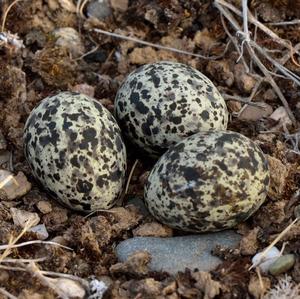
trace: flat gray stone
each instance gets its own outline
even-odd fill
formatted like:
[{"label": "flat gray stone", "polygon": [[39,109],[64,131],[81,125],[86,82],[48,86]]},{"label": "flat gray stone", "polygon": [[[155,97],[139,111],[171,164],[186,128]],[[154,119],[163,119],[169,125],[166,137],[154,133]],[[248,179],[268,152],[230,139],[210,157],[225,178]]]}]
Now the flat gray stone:
[{"label": "flat gray stone", "polygon": [[201,271],[210,271],[216,268],[222,261],[222,260],[217,257],[212,255],[211,251],[218,245],[231,248],[235,248],[238,244],[241,238],[238,234],[230,230],[225,231],[210,233],[167,238],[145,237],[137,237],[125,240],[116,247],[116,253],[120,262],[126,261],[129,256],[138,251],[148,251],[151,255],[152,258],[149,266],[152,271],[165,271],[174,274],[180,271],[184,271],[186,267],[192,270],[197,268]]}]

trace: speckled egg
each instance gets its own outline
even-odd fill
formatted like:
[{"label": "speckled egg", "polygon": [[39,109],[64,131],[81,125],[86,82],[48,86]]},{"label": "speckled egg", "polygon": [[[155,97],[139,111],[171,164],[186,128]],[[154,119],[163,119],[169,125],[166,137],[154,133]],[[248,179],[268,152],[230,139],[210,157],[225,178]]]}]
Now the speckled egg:
[{"label": "speckled egg", "polygon": [[184,138],[200,131],[215,130],[226,130],[228,119],[228,111],[224,100],[216,88],[210,80],[200,72],[193,68],[184,64],[172,62],[164,61],[156,63],[144,65],[133,72],[127,77],[118,91],[115,101],[115,114],[124,133],[131,142],[143,151],[153,156],[158,156],[172,145],[180,141]]},{"label": "speckled egg", "polygon": [[238,133],[227,131],[208,131],[198,133],[185,139],[169,149],[157,162],[149,175],[145,188],[145,202],[152,215],[162,222],[174,228],[189,231],[197,232],[216,231],[232,227],[250,217],[261,205],[265,200],[270,179],[267,160],[258,146],[249,139]]},{"label": "speckled egg", "polygon": [[54,96],[48,97],[41,101],[37,107],[33,109],[25,124],[24,141],[25,155],[35,177],[51,194],[63,204],[74,210],[92,211],[98,209],[107,209],[113,206],[122,190],[125,176],[126,164],[126,151],[117,122],[107,109],[95,100],[82,94],[67,92],[63,92]]}]

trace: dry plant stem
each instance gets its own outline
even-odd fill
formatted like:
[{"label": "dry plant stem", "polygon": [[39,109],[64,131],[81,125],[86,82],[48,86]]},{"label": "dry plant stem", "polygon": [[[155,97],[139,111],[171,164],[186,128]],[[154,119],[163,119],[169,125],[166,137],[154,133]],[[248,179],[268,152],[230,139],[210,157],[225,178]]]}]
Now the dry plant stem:
[{"label": "dry plant stem", "polygon": [[260,270],[257,266],[256,271],[257,275],[259,279],[259,281],[261,292],[262,293],[264,289],[264,286]]},{"label": "dry plant stem", "polygon": [[[4,251],[0,257],[0,263],[10,254],[11,250],[15,245],[14,244],[18,242],[18,241],[25,233],[29,228],[33,226],[33,220],[29,221],[28,221],[23,229],[18,236],[14,239],[11,237],[9,241],[9,244],[0,246],[0,251],[2,246]],[[3,247],[4,246],[6,247]]]},{"label": "dry plant stem", "polygon": [[[45,276],[49,276],[57,278],[63,278],[70,279],[76,281],[77,281],[82,284],[85,288],[88,288],[89,285],[87,281],[81,278],[70,274],[66,274],[57,272],[47,271],[40,270],[40,273]],[[26,266],[22,267],[8,266],[4,265],[0,265],[0,269],[12,271],[29,272],[31,272]]]},{"label": "dry plant stem", "polygon": [[7,258],[2,261],[4,263],[20,263],[24,264],[22,263],[37,262],[41,262],[46,260],[47,259],[45,256],[44,258],[30,259],[13,259]]},{"label": "dry plant stem", "polygon": [[[5,250],[15,248],[17,248],[29,245],[37,244],[41,244],[52,245],[60,247],[68,250],[73,251],[73,249],[69,247],[65,246],[55,242],[48,241],[32,240],[34,241],[29,241],[18,244],[14,244],[0,245],[0,250]],[[0,258],[0,262],[4,260],[1,260],[2,255]]]},{"label": "dry plant stem", "polygon": [[221,55],[215,56],[205,56],[187,51],[182,50],[171,47],[164,46],[159,44],[156,44],[149,42],[133,37],[131,37],[115,33],[110,32],[100,29],[93,29],[93,31],[109,36],[121,39],[130,41],[144,45],[164,50],[170,51],[181,54],[188,55],[199,58],[209,60],[213,60],[217,59],[222,58],[227,51],[228,49],[229,44],[228,42],[226,46],[223,53]]},{"label": "dry plant stem", "polygon": [[300,24],[300,20],[298,19],[295,20],[282,22],[272,23],[267,23],[267,25],[276,26],[282,26],[295,25]]},{"label": "dry plant stem", "polygon": [[251,102],[251,97],[244,98],[239,96],[234,96],[226,94],[222,94],[223,98],[226,100],[231,100],[243,103],[243,104],[247,104],[247,105],[261,108],[265,108],[265,105],[261,104],[263,103],[255,102]]},{"label": "dry plant stem", "polygon": [[[282,39],[276,34],[271,30],[260,22],[252,15],[250,11],[248,11],[248,18],[249,22],[250,22],[256,26],[261,30],[271,37],[273,40],[285,47],[289,49],[291,49],[291,43],[287,41]],[[216,3],[226,7],[241,17],[243,17],[243,15],[241,11],[231,4],[223,0],[215,0],[215,4]],[[296,53],[299,53],[297,50]]]},{"label": "dry plant stem", "polygon": [[9,299],[19,299],[13,295],[5,290],[4,288],[0,288],[0,294],[3,294],[5,296]]},{"label": "dry plant stem", "polygon": [[22,1],[20,0],[16,0],[12,2],[6,10],[3,15],[2,23],[1,28],[1,32],[4,32],[5,28],[5,24],[7,17],[8,14],[10,10],[17,2]]},{"label": "dry plant stem", "polygon": [[111,214],[116,213],[116,211],[112,211],[103,209],[98,209],[96,210],[91,212],[85,216],[84,217],[85,220],[87,218],[98,212],[111,213]]},{"label": "dry plant stem", "polygon": [[[300,77],[295,74],[289,70],[272,58],[267,54],[267,51],[262,48],[255,42],[249,39],[248,43],[250,43],[252,47],[254,47],[267,59],[280,71],[286,76],[292,80],[298,85],[300,86]],[[223,0],[219,0],[215,2],[215,5],[219,10],[227,19],[237,32],[241,32],[241,29],[239,25],[231,13],[225,8],[217,3]],[[288,48],[290,52],[290,57],[293,57],[293,53],[299,50],[294,48],[293,52],[292,50],[291,52],[291,47],[288,47]],[[227,28],[224,28],[225,31],[228,32]]]},{"label": "dry plant stem", "polygon": [[[259,78],[252,90],[250,96],[248,98],[248,102],[251,102],[255,96],[257,92],[259,87],[263,81],[263,78]],[[242,107],[238,113],[238,115],[239,117],[241,113],[245,110],[248,105],[251,105],[248,103]],[[263,110],[265,107],[266,106],[263,106]]]},{"label": "dry plant stem", "polygon": [[128,177],[126,185],[124,194],[126,195],[128,191],[131,179],[135,169],[139,161],[140,160],[136,159],[132,167]]},{"label": "dry plant stem", "polygon": [[243,21],[244,37],[246,39],[244,39],[247,43],[250,39],[250,36],[248,28],[248,1],[246,0],[242,0],[243,16]]},{"label": "dry plant stem", "polygon": [[276,83],[273,78],[270,74],[268,70],[258,58],[253,50],[250,45],[248,45],[246,46],[250,55],[254,60],[257,65],[263,73],[270,84],[280,99],[287,112],[287,113],[291,120],[294,125],[296,125],[297,122],[285,98],[280,89]]},{"label": "dry plant stem", "polygon": [[[263,259],[273,246],[275,246],[286,234],[295,224],[299,219],[300,218],[295,218],[293,222],[288,225],[271,243],[262,253],[260,260],[262,261]],[[252,264],[252,266],[247,270],[251,270],[253,268],[259,266],[256,264]]]},{"label": "dry plant stem", "polygon": [[65,293],[56,288],[56,286],[52,281],[52,279],[50,279],[44,276],[39,269],[34,263],[30,263],[27,267],[29,272],[30,272],[37,278],[46,286],[52,289],[60,298],[65,299],[69,299],[69,296],[66,296]]},{"label": "dry plant stem", "polygon": [[84,0],[79,10],[79,13],[82,18],[84,18],[83,10],[85,6],[89,0]]},{"label": "dry plant stem", "polygon": [[[245,43],[249,54],[255,62],[262,72],[269,83],[277,94],[286,110],[290,118],[294,125],[296,124],[296,120],[284,96],[272,77],[269,71],[263,64],[257,56],[251,46],[253,46],[257,49],[259,48],[261,49],[256,43],[250,40],[250,41]],[[216,0],[215,4],[216,6],[220,11],[228,20],[237,32],[240,32],[241,30],[237,22],[230,12],[225,8],[218,4],[220,3],[224,3],[224,1],[222,0]],[[262,55],[263,53],[265,57],[269,56],[263,50]],[[291,78],[295,83],[295,78],[292,79],[289,75],[288,77]],[[283,65],[282,68],[278,69],[282,71]],[[297,83],[298,79],[296,82]]]},{"label": "dry plant stem", "polygon": [[249,72],[249,68],[247,64],[243,55],[241,55],[241,53],[240,49],[238,45],[237,39],[231,35],[228,29],[224,20],[223,14],[221,14],[221,21],[223,26],[226,33],[229,37],[232,43],[236,49],[239,54],[240,58],[241,59],[247,73]]}]

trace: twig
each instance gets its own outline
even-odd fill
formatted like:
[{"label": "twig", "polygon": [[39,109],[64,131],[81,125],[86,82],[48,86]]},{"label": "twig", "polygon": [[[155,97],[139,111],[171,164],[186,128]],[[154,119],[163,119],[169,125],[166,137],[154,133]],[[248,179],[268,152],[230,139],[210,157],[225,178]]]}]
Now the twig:
[{"label": "twig", "polygon": [[290,21],[278,22],[267,23],[267,25],[276,26],[282,26],[295,25],[300,24],[300,20],[298,19]]},{"label": "twig", "polygon": [[250,40],[250,36],[248,26],[248,5],[247,0],[242,0],[243,16],[243,22],[244,36],[244,40],[245,42],[249,42]]},{"label": "twig", "polygon": [[[61,278],[65,278],[80,282],[83,286],[87,288],[88,286],[88,282],[85,280],[79,277],[69,274],[61,273],[57,272],[47,271],[40,270],[41,274],[46,275],[53,277]],[[0,265],[0,269],[12,271],[28,272],[28,269],[25,267],[18,267],[12,266]]]},{"label": "twig", "polygon": [[85,6],[89,0],[83,0],[83,2],[81,6],[80,5],[79,13],[82,18],[84,18],[83,10]]},{"label": "twig", "polygon": [[44,258],[30,259],[13,259],[7,258],[2,261],[4,263],[20,263],[24,264],[22,263],[37,262],[41,262],[46,260],[47,259],[45,256]]},{"label": "twig", "polygon": [[249,72],[249,68],[247,64],[243,55],[241,55],[241,52],[237,42],[236,38],[231,35],[228,29],[224,20],[223,14],[221,14],[221,21],[224,29],[226,33],[229,37],[234,46],[239,54],[240,58],[242,61],[245,68],[247,74]]},{"label": "twig", "polygon": [[[284,96],[268,70],[260,60],[252,48],[252,47],[259,51],[266,58],[272,61],[275,66],[283,73],[289,78],[291,79],[299,85],[300,85],[300,81],[298,80],[298,76],[287,69],[283,66],[278,63],[267,54],[261,47],[257,45],[254,41],[251,40],[245,43],[245,44],[249,54],[255,62],[264,75],[267,80],[277,94],[286,110],[290,118],[294,125],[296,124],[296,120]],[[215,0],[215,5],[220,11],[228,20],[232,26],[233,26],[237,33],[242,31],[238,23],[232,15],[226,8],[222,7],[222,5],[230,9],[239,15],[242,13],[232,5],[222,0]],[[255,23],[259,28],[261,23],[254,18],[250,12],[248,12],[248,19],[255,19]],[[272,32],[269,28],[268,30]],[[289,47],[290,50],[290,44]]]},{"label": "twig", "polygon": [[128,177],[126,185],[124,194],[126,195],[128,191],[131,179],[135,169],[137,165],[139,160],[137,159],[136,159],[132,167]]},{"label": "twig", "polygon": [[[14,244],[18,242],[18,241],[25,233],[34,223],[32,222],[35,220],[29,220],[25,225],[23,229],[18,236],[14,239],[11,237],[8,244],[0,246],[0,251],[2,246],[4,251],[0,257],[0,264],[3,259],[5,259],[10,253],[12,247],[13,249]],[[4,246],[6,247],[3,247]]]},{"label": "twig", "polygon": [[[282,39],[276,34],[271,30],[260,22],[253,16],[249,10],[248,11],[248,20],[253,24],[257,26],[257,27],[268,35],[275,41],[279,44],[289,49],[291,49],[291,45],[290,42],[287,41]],[[215,0],[215,4],[216,3],[220,4],[226,7],[241,17],[243,17],[243,15],[241,11],[231,4],[223,0]],[[299,53],[297,50],[296,53]]]},{"label": "twig", "polygon": [[[36,244],[44,244],[57,246],[68,250],[73,251],[73,249],[69,247],[65,246],[55,242],[50,241],[32,240],[33,241],[22,242],[24,243],[14,244],[0,245],[0,250],[5,250],[15,248],[17,248],[29,245]],[[0,261],[1,263],[1,258]]]},{"label": "twig", "polygon": [[144,45],[164,50],[170,51],[181,54],[188,55],[199,58],[209,60],[213,60],[217,59],[222,58],[227,51],[229,46],[228,42],[226,46],[223,53],[221,55],[215,56],[205,56],[187,51],[181,50],[176,48],[165,46],[158,44],[156,44],[149,42],[133,37],[131,37],[115,33],[110,32],[100,29],[93,29],[93,31],[109,36],[121,39],[130,41]]},{"label": "twig", "polygon": [[268,81],[274,90],[277,94],[286,110],[288,115],[293,123],[295,125],[297,122],[285,98],[280,89],[272,77],[267,69],[259,59],[251,47],[252,46],[247,45],[247,48],[251,57],[254,59],[257,65],[263,73]]},{"label": "twig", "polygon": [[248,99],[251,97],[244,98],[239,96],[234,96],[226,94],[222,94],[223,98],[226,100],[231,100],[239,102],[246,104],[250,106],[259,107],[264,109],[266,106],[265,107],[264,103],[258,102],[252,102]]},{"label": "twig", "polygon": [[109,210],[102,209],[98,209],[96,210],[95,210],[91,212],[85,216],[84,215],[84,219],[85,219],[98,212],[111,213],[111,214],[116,213],[118,212]]},{"label": "twig", "polygon": [[12,2],[8,7],[4,13],[3,16],[1,28],[1,32],[4,32],[6,19],[7,19],[7,16],[10,10],[17,2],[22,1],[20,0],[16,0]]},{"label": "twig", "polygon": [[27,266],[28,270],[36,277],[46,286],[53,290],[60,298],[65,299],[69,299],[69,295],[68,297],[63,291],[59,289],[53,281],[53,279],[50,279],[44,276],[39,269],[34,263],[31,263],[31,264]]},{"label": "twig", "polygon": [[1,293],[7,297],[7,298],[12,299],[19,299],[13,295],[5,290],[4,288],[0,288],[0,293]]},{"label": "twig", "polygon": [[[260,294],[261,293],[263,293],[264,289],[264,285],[261,274],[260,270],[257,266],[256,271],[259,281],[259,283],[261,290]],[[262,296],[258,297],[261,298],[261,297]]]}]

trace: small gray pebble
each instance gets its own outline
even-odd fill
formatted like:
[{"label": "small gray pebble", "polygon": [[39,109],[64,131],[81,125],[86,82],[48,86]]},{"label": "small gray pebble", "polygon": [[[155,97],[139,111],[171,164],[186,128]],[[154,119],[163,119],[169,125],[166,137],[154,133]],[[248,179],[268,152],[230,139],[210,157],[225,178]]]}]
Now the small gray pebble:
[{"label": "small gray pebble", "polygon": [[117,256],[120,262],[126,261],[129,256],[138,251],[148,251],[151,255],[151,261],[149,266],[152,271],[165,271],[174,274],[180,271],[184,271],[186,267],[192,270],[197,268],[201,271],[210,271],[216,268],[222,261],[217,257],[212,255],[211,251],[218,245],[232,248],[236,247],[240,239],[239,235],[233,231],[226,231],[196,235],[192,235],[168,238],[144,237],[137,237],[123,241],[117,246],[116,251]]},{"label": "small gray pebble", "polygon": [[46,240],[49,236],[48,232],[44,224],[40,224],[30,228],[29,231],[36,233],[38,239],[41,240]]},{"label": "small gray pebble", "polygon": [[112,14],[112,12],[109,1],[107,0],[95,0],[88,4],[87,9],[87,13],[88,17],[92,17],[96,18],[100,20],[103,20],[108,17]]},{"label": "small gray pebble", "polygon": [[293,267],[295,263],[295,255],[291,254],[287,254],[280,257],[273,263],[271,265],[269,269],[269,272],[273,275],[278,275],[283,273],[287,271]]}]

